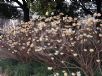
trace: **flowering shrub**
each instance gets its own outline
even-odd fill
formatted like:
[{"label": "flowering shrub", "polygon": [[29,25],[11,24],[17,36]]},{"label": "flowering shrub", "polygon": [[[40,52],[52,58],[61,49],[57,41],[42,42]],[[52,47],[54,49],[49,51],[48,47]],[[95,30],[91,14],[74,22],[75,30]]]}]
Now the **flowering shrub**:
[{"label": "flowering shrub", "polygon": [[[71,70],[72,74],[70,75],[75,76],[75,73],[72,72],[77,72],[77,76],[81,76],[79,72],[76,71],[80,71],[86,76],[94,76],[96,71],[99,70],[101,73],[101,62],[102,56],[101,58],[102,50],[102,20],[98,19],[97,18],[96,20],[94,16],[100,16],[99,14],[96,14],[92,17],[82,19],[82,20],[79,19],[66,16],[63,16],[62,12],[60,15],[55,16],[46,18],[44,17],[34,20],[31,21],[27,23],[23,23],[19,26],[18,26],[13,29],[8,30],[10,31],[4,31],[4,34],[0,36],[0,41],[1,49],[4,49],[2,53],[7,55],[6,58],[10,58],[15,59],[24,63],[30,62],[32,59],[45,63],[49,65],[48,70],[50,70],[54,71],[62,69],[64,74],[64,76],[68,76],[68,73],[69,75]],[[55,76],[59,76],[59,73],[55,73]]]}]

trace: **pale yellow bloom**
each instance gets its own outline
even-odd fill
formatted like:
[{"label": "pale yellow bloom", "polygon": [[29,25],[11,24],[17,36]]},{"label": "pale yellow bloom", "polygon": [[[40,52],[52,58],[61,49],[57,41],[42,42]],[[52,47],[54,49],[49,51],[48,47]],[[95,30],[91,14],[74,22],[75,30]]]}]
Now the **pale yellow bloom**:
[{"label": "pale yellow bloom", "polygon": [[72,72],[72,74],[71,72],[72,76],[75,76],[76,74]]},{"label": "pale yellow bloom", "polygon": [[28,47],[30,45],[30,41],[29,41],[26,43]]},{"label": "pale yellow bloom", "polygon": [[64,72],[64,76],[68,76],[68,73],[66,72]]},{"label": "pale yellow bloom", "polygon": [[53,68],[52,67],[48,67],[48,70],[52,70]]},{"label": "pale yellow bloom", "polygon": [[94,49],[89,49],[90,52],[94,52]]},{"label": "pale yellow bloom", "polygon": [[79,55],[77,53],[73,53],[73,56],[77,57],[75,56]]},{"label": "pale yellow bloom", "polygon": [[88,49],[84,49],[85,53],[87,50]]},{"label": "pale yellow bloom", "polygon": [[51,57],[51,60],[54,60],[54,57]]},{"label": "pale yellow bloom", "polygon": [[45,14],[47,17],[49,14],[48,10]]},{"label": "pale yellow bloom", "polygon": [[100,61],[100,59],[98,59],[95,61],[99,63]]},{"label": "pale yellow bloom", "polygon": [[34,47],[34,46],[33,42],[30,46],[30,47]]}]

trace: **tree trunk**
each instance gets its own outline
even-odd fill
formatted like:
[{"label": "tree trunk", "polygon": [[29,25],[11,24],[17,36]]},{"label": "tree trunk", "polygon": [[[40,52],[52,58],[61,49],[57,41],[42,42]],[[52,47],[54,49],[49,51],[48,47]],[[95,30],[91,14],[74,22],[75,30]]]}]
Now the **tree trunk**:
[{"label": "tree trunk", "polygon": [[89,71],[88,73],[87,71],[87,75],[90,76],[94,76],[94,74],[93,73]]},{"label": "tree trunk", "polygon": [[87,66],[86,67],[84,66],[83,68],[85,76],[94,76],[94,73],[92,68]]},{"label": "tree trunk", "polygon": [[24,18],[24,22],[26,22],[30,21],[29,12],[29,8],[24,8],[23,10],[24,14],[23,18],[24,16],[23,20]]},{"label": "tree trunk", "polygon": [[80,5],[84,11],[87,16],[89,14],[92,15],[94,14],[90,11],[92,10],[87,9],[83,1],[81,0],[79,0],[79,1],[81,5]]},{"label": "tree trunk", "polygon": [[97,13],[101,13],[101,0],[96,0],[97,12]]},{"label": "tree trunk", "polygon": [[97,12],[98,13],[100,13],[101,15],[101,16],[96,18],[101,19],[102,19],[102,10],[101,11],[102,4],[101,0],[96,0]]},{"label": "tree trunk", "polygon": [[29,10],[26,0],[22,0],[23,4],[17,0],[12,0],[15,2],[20,6],[23,11],[23,15],[24,13],[23,18],[24,22],[28,22],[30,20],[29,15]]}]

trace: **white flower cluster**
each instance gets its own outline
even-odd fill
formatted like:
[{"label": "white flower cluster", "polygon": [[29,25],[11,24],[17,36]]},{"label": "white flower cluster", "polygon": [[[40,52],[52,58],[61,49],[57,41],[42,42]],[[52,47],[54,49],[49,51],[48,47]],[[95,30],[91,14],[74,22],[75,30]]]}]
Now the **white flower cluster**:
[{"label": "white flower cluster", "polygon": [[[100,63],[101,61],[99,54],[102,49],[102,20],[98,19],[96,19],[93,17],[83,20],[79,20],[76,18],[69,17],[67,16],[63,17],[63,14],[59,14],[61,15],[46,18],[44,17],[31,21],[27,23],[21,24],[21,26],[17,26],[13,31],[0,36],[0,41],[4,42],[7,46],[3,46],[3,47],[8,49],[9,51],[15,55],[20,58],[21,56],[21,61],[23,58],[23,61],[28,60],[30,60],[35,57],[39,60],[43,61],[54,67],[48,67],[48,70],[52,70],[52,69],[65,67],[66,69],[66,62],[70,62],[70,59],[67,58],[72,58],[72,60],[76,61],[80,66],[84,66],[84,67],[90,66],[90,68],[92,68],[90,65],[94,62]],[[63,76],[67,76],[68,75],[65,71]],[[56,73],[55,76],[58,76],[59,74],[60,73]],[[73,74],[72,72],[72,76],[75,76],[74,72]],[[81,67],[79,68],[86,69],[82,67]],[[78,72],[79,76],[81,75]],[[89,64],[87,63],[90,62]],[[93,59],[95,60],[92,60]],[[90,61],[91,60],[93,61]]]}]

